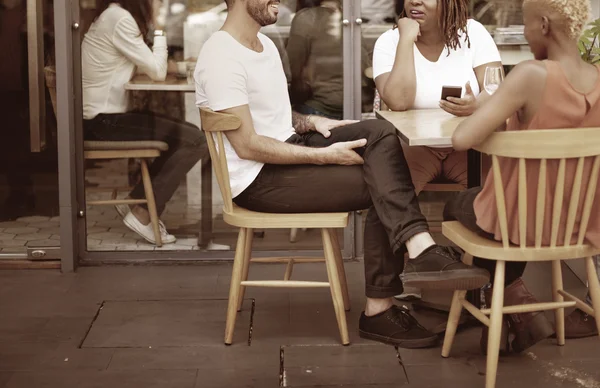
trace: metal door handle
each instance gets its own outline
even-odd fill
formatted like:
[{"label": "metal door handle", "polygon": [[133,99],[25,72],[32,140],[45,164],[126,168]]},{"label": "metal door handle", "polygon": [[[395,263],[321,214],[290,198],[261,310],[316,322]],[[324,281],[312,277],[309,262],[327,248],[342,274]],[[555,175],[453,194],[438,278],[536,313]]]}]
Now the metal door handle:
[{"label": "metal door handle", "polygon": [[361,18],[357,18],[355,21],[355,22],[357,25],[361,25],[363,22],[363,21]]},{"label": "metal door handle", "polygon": [[350,21],[347,19],[343,19],[342,22],[343,26],[348,26],[350,25]]}]

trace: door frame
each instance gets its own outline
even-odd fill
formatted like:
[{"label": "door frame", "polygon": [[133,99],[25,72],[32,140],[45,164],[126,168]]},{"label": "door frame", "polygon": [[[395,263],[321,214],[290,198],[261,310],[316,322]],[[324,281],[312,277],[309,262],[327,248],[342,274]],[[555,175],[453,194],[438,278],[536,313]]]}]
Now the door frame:
[{"label": "door frame", "polygon": [[[80,7],[79,0],[54,0],[54,7],[56,43],[57,115],[58,139],[60,228],[62,257],[61,266],[63,272],[71,272],[76,270],[79,264],[160,262],[166,260],[202,261],[233,260],[234,251],[188,251],[140,252],[87,251],[86,242],[86,213],[85,198],[82,115],[81,56],[80,50],[81,34]],[[360,14],[360,0],[343,0],[343,19],[348,22],[343,28],[344,94],[344,118],[360,119],[361,115],[361,28],[357,18]],[[362,233],[356,233],[355,217],[350,217],[349,225],[344,232],[343,256],[347,259],[356,257],[357,239],[361,241]],[[321,251],[311,250],[307,251],[261,251],[260,255],[266,257],[307,255],[317,256],[322,255]]]}]

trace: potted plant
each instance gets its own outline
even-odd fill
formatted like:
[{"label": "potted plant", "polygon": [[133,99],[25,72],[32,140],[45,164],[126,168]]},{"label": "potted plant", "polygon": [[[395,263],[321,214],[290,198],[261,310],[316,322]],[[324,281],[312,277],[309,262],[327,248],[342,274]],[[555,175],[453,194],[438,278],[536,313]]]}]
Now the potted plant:
[{"label": "potted plant", "polygon": [[591,64],[596,64],[600,62],[600,19],[596,19],[596,20],[590,23],[587,28],[582,35],[578,43],[578,46],[582,59]]}]

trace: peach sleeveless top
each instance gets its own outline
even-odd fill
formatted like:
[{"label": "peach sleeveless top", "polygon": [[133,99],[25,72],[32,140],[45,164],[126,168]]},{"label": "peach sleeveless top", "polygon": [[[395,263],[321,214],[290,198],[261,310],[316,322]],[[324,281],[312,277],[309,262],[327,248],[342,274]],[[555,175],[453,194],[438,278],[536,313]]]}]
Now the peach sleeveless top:
[{"label": "peach sleeveless top", "polygon": [[[539,109],[529,125],[521,124],[516,113],[508,122],[507,130],[552,129],[587,127],[600,127],[600,75],[594,89],[589,93],[584,95],[576,91],[571,85],[559,64],[552,61],[546,61],[547,75],[545,89]],[[509,240],[515,244],[520,244],[518,214],[518,159],[499,158],[506,199]],[[496,240],[501,240],[501,235],[495,199],[493,175],[490,171],[480,194],[475,198],[474,207],[477,223],[483,230],[494,235]],[[531,160],[526,162],[527,168],[527,192],[528,198],[527,209],[528,215],[527,246],[535,245],[535,222],[539,167],[539,161]],[[552,210],[559,160],[547,160],[547,174],[546,213],[542,244],[548,246],[551,238]],[[571,198],[571,190],[575,175],[577,160],[567,160],[563,209],[558,237],[558,246],[564,244],[564,236],[569,205]],[[586,237],[587,243],[600,248],[600,183],[597,188]],[[579,213],[581,213],[592,167],[593,158],[587,158],[584,165],[583,185],[579,201]],[[579,216],[575,223],[574,236],[578,236],[580,221]],[[576,242],[575,237],[571,243]]]}]

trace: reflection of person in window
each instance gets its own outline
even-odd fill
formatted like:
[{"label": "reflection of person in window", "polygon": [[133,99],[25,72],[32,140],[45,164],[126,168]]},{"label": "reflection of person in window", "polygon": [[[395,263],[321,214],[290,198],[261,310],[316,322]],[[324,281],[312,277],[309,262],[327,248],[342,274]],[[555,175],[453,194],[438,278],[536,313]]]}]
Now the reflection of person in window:
[{"label": "reflection of person in window", "polygon": [[324,0],[315,6],[298,11],[292,22],[289,39],[286,47],[291,71],[291,95],[295,110],[304,114],[314,114],[340,120],[343,114],[343,53],[341,19],[341,3],[337,0]]},{"label": "reflection of person in window", "polygon": [[[99,3],[97,17],[82,41],[82,72],[84,135],[87,140],[116,141],[156,140],[166,142],[170,148],[152,163],[150,170],[158,213],[162,212],[187,172],[204,156],[207,161],[206,139],[200,130],[191,124],[147,113],[127,112],[128,99],[124,85],[131,79],[136,67],[154,80],[161,81],[165,79],[167,71],[167,45],[165,36],[156,36],[152,51],[144,41],[157,10],[161,3],[157,0],[104,0]],[[125,225],[151,243],[155,243],[148,210],[139,204],[130,209],[126,206],[118,206],[117,210],[123,218]],[[145,198],[143,184],[138,184],[128,196],[135,199]],[[161,222],[162,243],[173,243],[177,239],[168,233]]]}]

